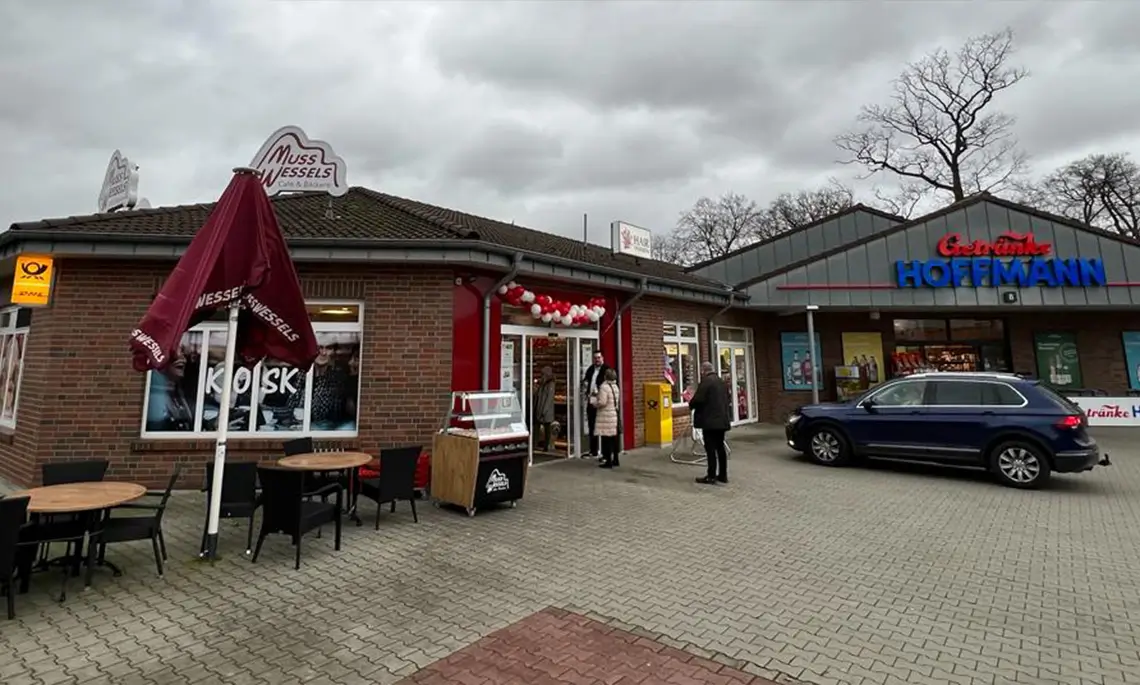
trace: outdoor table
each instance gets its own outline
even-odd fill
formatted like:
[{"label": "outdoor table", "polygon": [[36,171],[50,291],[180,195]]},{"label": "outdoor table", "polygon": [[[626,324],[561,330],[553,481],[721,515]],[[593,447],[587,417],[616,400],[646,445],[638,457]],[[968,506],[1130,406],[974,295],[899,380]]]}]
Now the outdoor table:
[{"label": "outdoor table", "polygon": [[[91,586],[95,546],[91,541],[99,535],[103,512],[122,504],[141,498],[147,491],[144,486],[133,483],[100,481],[63,484],[34,488],[12,493],[10,497],[29,497],[28,512],[33,514],[48,515],[83,514],[88,517],[87,570],[84,586]],[[121,572],[115,565],[109,562],[102,562],[118,576]],[[77,550],[77,556],[82,556],[82,550]]]},{"label": "outdoor table", "polygon": [[350,519],[354,521],[359,526],[362,522],[357,513],[357,496],[355,484],[356,472],[359,467],[369,464],[375,459],[372,455],[360,452],[316,452],[292,455],[278,460],[278,465],[285,468],[314,472],[344,472],[347,476],[349,485],[348,502]]}]

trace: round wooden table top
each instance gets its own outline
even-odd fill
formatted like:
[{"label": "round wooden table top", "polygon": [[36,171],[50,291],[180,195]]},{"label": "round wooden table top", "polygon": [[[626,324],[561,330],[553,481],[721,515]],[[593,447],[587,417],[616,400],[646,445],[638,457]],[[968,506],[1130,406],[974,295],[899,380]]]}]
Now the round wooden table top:
[{"label": "round wooden table top", "polygon": [[144,486],[134,483],[100,481],[65,484],[40,487],[12,493],[10,497],[30,496],[28,511],[33,513],[50,514],[62,514],[107,509],[142,497],[147,491]]},{"label": "round wooden table top", "polygon": [[333,471],[350,469],[366,465],[375,459],[371,454],[358,452],[318,452],[293,455],[280,459],[277,464],[283,467],[300,470],[317,471]]}]

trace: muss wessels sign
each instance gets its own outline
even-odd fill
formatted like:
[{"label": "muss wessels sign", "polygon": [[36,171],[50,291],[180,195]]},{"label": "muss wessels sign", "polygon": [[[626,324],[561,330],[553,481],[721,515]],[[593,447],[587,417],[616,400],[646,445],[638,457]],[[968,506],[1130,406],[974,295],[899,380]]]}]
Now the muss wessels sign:
[{"label": "muss wessels sign", "polygon": [[901,288],[922,287],[942,288],[947,287],[1094,287],[1107,285],[1104,264],[1100,259],[1084,258],[1055,258],[1051,243],[1037,242],[1033,235],[1006,232],[992,242],[980,240],[968,242],[958,233],[948,234],[939,240],[936,250],[939,257],[927,260],[899,261],[895,263],[897,285]]}]

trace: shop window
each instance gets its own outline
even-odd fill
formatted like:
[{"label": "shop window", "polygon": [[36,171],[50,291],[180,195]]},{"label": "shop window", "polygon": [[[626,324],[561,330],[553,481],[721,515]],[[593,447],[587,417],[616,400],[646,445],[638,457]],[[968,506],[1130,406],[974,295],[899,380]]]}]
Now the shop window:
[{"label": "shop window", "polygon": [[741,343],[752,343],[752,333],[751,329],[743,328],[716,327],[716,338],[718,342]]},{"label": "shop window", "polygon": [[944,341],[948,340],[946,321],[941,319],[895,319],[894,324],[894,336],[897,341]]},{"label": "shop window", "polygon": [[672,323],[666,322],[663,327],[665,379],[672,387],[672,401],[674,405],[686,405],[693,394],[699,381],[699,345],[698,328],[697,324]]},{"label": "shop window", "polygon": [[[288,438],[306,434],[318,437],[354,437],[357,433],[362,312],[359,303],[315,302],[307,305],[318,344],[318,358],[307,374],[270,358],[252,368],[238,367],[234,374],[229,435],[235,439],[255,437]],[[216,434],[227,331],[224,322],[212,319],[185,332],[175,359],[164,372],[148,372],[144,402],[142,435],[146,437],[171,438],[206,437]]]},{"label": "shop window", "polygon": [[26,342],[31,318],[31,308],[8,308],[0,312],[0,386],[3,390],[3,396],[0,400],[0,426],[14,428],[16,424]]},{"label": "shop window", "polygon": [[1004,331],[1003,322],[998,319],[984,319],[980,320],[970,319],[952,319],[949,321],[950,341],[1004,341]]}]

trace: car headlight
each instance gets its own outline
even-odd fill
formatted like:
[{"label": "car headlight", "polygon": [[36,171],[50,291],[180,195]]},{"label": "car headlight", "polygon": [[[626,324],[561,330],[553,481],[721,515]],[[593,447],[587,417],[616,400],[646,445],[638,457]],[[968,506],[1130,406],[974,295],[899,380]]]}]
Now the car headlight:
[{"label": "car headlight", "polygon": [[785,422],[790,425],[795,423],[801,419],[803,416],[797,413],[793,413],[788,416]]}]

